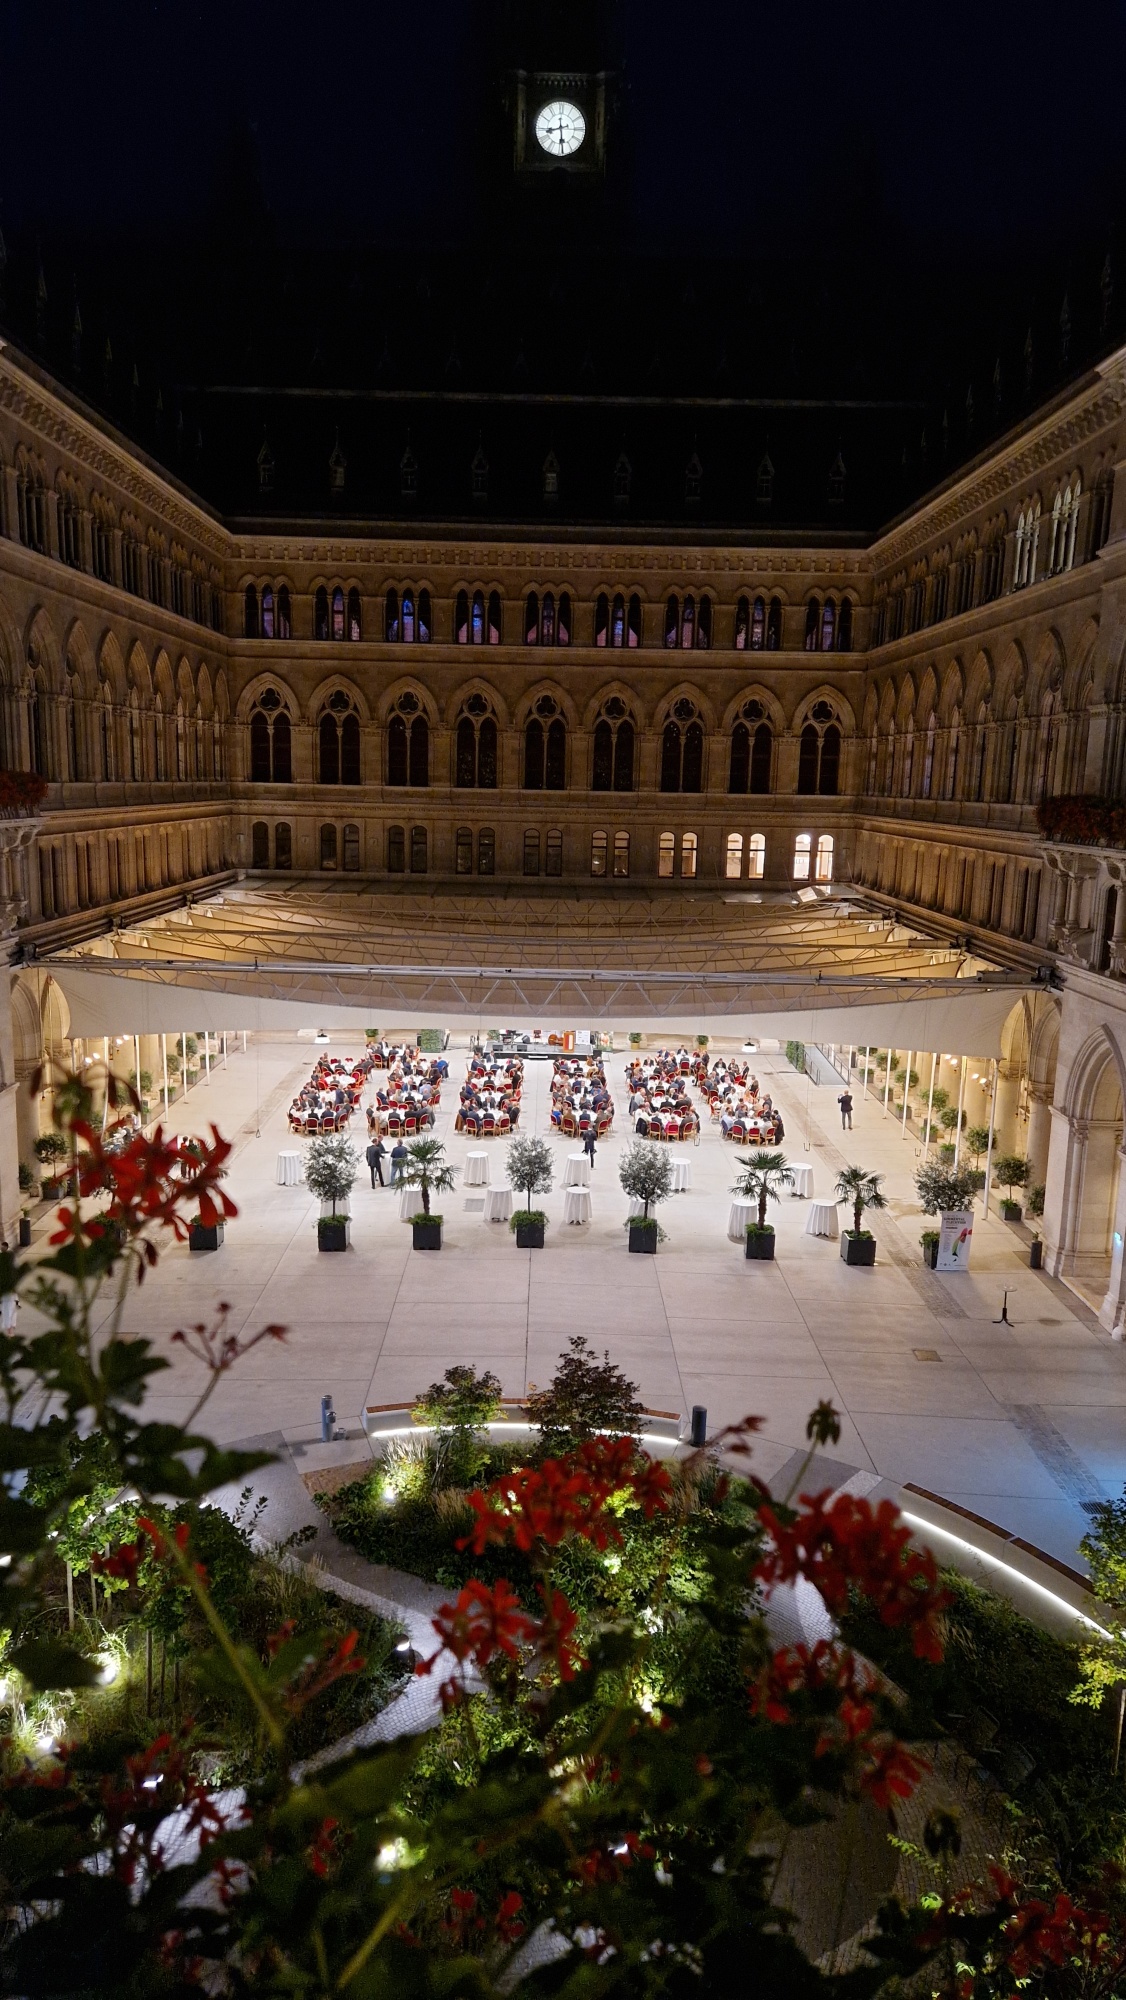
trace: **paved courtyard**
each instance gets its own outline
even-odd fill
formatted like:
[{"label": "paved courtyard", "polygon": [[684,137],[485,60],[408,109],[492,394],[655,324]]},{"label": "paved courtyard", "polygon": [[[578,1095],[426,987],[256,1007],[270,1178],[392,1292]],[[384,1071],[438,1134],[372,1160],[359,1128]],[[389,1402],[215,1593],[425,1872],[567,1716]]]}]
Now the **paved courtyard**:
[{"label": "paved courtyard", "polygon": [[[289,1327],[286,1344],[264,1343],[222,1381],[209,1407],[209,1428],[223,1441],[280,1431],[295,1444],[318,1438],[320,1396],[332,1392],[339,1422],[357,1433],[362,1405],[409,1397],[457,1360],[492,1367],[511,1396],[548,1380],[568,1334],[582,1331],[638,1381],[648,1406],[683,1413],[706,1404],[711,1428],[752,1411],[766,1419],[757,1464],[768,1477],[803,1443],[807,1412],[824,1397],[842,1412],[840,1460],[898,1483],[916,1482],[1071,1562],[1087,1522],[1081,1503],[1120,1492],[1126,1477],[1126,1346],[1113,1344],[1088,1310],[1056,1281],[1028,1270],[1026,1244],[1010,1226],[977,1215],[970,1272],[944,1277],[923,1269],[918,1241],[922,1220],[911,1182],[917,1141],[857,1089],[853,1132],[841,1134],[834,1089],[813,1087],[779,1056],[757,1055],[754,1067],[784,1113],[788,1159],[812,1163],[815,1195],[827,1198],[846,1159],[886,1174],[891,1210],[872,1219],[880,1243],[875,1270],[846,1269],[836,1243],[804,1235],[808,1203],[786,1195],[770,1212],[779,1234],[774,1265],[751,1264],[725,1234],[737,1152],[707,1123],[699,1143],[675,1150],[690,1161],[692,1186],[660,1211],[669,1237],[655,1258],[628,1256],[616,1161],[629,1136],[622,1052],[608,1061],[617,1131],[597,1149],[591,1225],[564,1226],[561,1186],[543,1202],[551,1222],[544,1252],[519,1252],[506,1226],[485,1223],[481,1190],[462,1188],[444,1201],[445,1245],[441,1255],[414,1254],[396,1193],[370,1189],[365,1168],[353,1194],[352,1251],[334,1258],[317,1254],[316,1205],[304,1188],[275,1185],[277,1150],[288,1145],[286,1106],[315,1059],[309,1039],[253,1042],[172,1110],[171,1126],[184,1133],[215,1123],[236,1145],[228,1183],[241,1211],[216,1257],[172,1247],[129,1306],[128,1325],[151,1336],[172,1364],[151,1402],[153,1414],[182,1415],[199,1391],[199,1369],[170,1336],[229,1301],[232,1327],[248,1334],[271,1319]],[[460,1167],[471,1144],[452,1130],[467,1043],[460,1036],[449,1049],[451,1072],[436,1132]],[[548,1134],[550,1063],[527,1064],[521,1131]],[[504,1183],[504,1145],[487,1141],[493,1185]],[[573,1143],[555,1138],[558,1184]],[[332,1053],[357,1053],[360,1044],[334,1035]],[[1010,1325],[997,1324],[1006,1287]]]}]

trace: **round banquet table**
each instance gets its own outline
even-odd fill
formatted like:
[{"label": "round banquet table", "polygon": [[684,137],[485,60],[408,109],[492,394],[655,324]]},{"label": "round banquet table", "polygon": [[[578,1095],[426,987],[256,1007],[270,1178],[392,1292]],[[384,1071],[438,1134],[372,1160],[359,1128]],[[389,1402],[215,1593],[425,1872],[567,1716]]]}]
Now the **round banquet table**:
[{"label": "round banquet table", "polygon": [[414,1215],[421,1212],[421,1197],[419,1191],[416,1187],[404,1185],[401,1190],[400,1203],[400,1220],[404,1222],[410,1221]]},{"label": "round banquet table", "polygon": [[813,1174],[811,1165],[805,1164],[794,1165],[790,1170],[793,1176],[793,1185],[792,1192],[793,1196],[807,1198],[813,1195]]},{"label": "round banquet table", "polygon": [[729,1239],[736,1242],[741,1242],[745,1240],[747,1225],[757,1217],[757,1203],[735,1199],[730,1207],[727,1231]]},{"label": "round banquet table", "polygon": [[690,1161],[676,1158],[672,1163],[672,1192],[688,1191],[690,1187]]},{"label": "round banquet table", "polygon": [[588,1156],[583,1152],[568,1154],[564,1176],[564,1188],[589,1188],[590,1176],[590,1164]]},{"label": "round banquet table", "polygon": [[564,1222],[570,1224],[579,1224],[589,1222],[592,1218],[592,1201],[590,1192],[586,1187],[566,1188],[564,1196]]},{"label": "round banquet table", "polygon": [[484,1220],[490,1223],[505,1222],[511,1217],[513,1210],[513,1195],[510,1187],[488,1188],[485,1193],[484,1210]]},{"label": "round banquet table", "polygon": [[467,1153],[464,1176],[464,1185],[468,1187],[489,1186],[489,1155],[479,1150]]},{"label": "round banquet table", "polygon": [[305,1182],[303,1155],[296,1151],[279,1151],[277,1158],[276,1179],[278,1185],[297,1185]]},{"label": "round banquet table", "polygon": [[814,1236],[822,1236],[836,1240],[839,1235],[837,1204],[816,1202],[811,1203],[806,1225],[805,1233]]}]

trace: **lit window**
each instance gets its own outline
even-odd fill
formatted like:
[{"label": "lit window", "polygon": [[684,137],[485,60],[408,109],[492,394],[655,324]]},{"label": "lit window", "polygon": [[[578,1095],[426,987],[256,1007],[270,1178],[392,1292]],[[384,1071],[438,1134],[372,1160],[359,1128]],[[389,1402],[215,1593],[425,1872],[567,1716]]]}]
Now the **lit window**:
[{"label": "lit window", "polygon": [[630,837],[628,831],[617,831],[614,836],[613,873],[615,877],[629,877]]},{"label": "lit window", "polygon": [[725,873],[727,879],[739,879],[742,873],[743,837],[740,833],[732,833],[727,837],[726,848]]},{"label": "lit window", "polygon": [[795,881],[807,881],[810,873],[811,847],[811,835],[803,833],[798,835],[795,842],[793,869],[793,877]]},{"label": "lit window", "polygon": [[686,879],[695,878],[696,868],[698,845],[697,835],[693,832],[683,834],[681,842],[681,876]]},{"label": "lit window", "polygon": [[760,832],[750,835],[748,846],[748,879],[761,880],[764,874],[765,852],[765,837]]},{"label": "lit window", "polygon": [[591,877],[605,877],[607,870],[608,834],[602,830],[592,834],[591,851]]},{"label": "lit window", "polygon": [[672,877],[674,872],[675,836],[672,832],[666,832],[660,835],[659,844],[658,869],[659,877]]},{"label": "lit window", "polygon": [[823,883],[832,882],[833,868],[834,840],[832,836],[824,834],[818,837],[815,864],[815,881]]}]

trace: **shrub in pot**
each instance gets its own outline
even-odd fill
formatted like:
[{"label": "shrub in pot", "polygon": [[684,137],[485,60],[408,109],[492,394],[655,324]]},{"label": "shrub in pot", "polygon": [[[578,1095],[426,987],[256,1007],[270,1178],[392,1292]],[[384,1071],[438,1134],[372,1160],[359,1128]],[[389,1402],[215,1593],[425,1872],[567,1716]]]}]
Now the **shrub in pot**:
[{"label": "shrub in pot", "polygon": [[879,1210],[887,1208],[887,1199],[882,1190],[882,1175],[866,1171],[857,1164],[845,1168],[838,1177],[836,1188],[837,1204],[851,1204],[853,1212],[853,1228],[841,1232],[840,1251],[842,1260],[851,1265],[871,1266],[875,1263],[876,1238],[862,1226],[865,1209]]},{"label": "shrub in pot", "polygon": [[655,1254],[662,1233],[656,1217],[635,1217],[628,1218],[628,1249],[632,1254]]},{"label": "shrub in pot", "polygon": [[654,1254],[662,1233],[655,1217],[650,1217],[649,1208],[668,1198],[672,1188],[672,1161],[666,1149],[646,1141],[635,1141],[624,1150],[619,1167],[619,1181],[624,1192],[632,1199],[643,1202],[642,1215],[628,1218],[629,1248],[633,1253]]},{"label": "shrub in pot", "polygon": [[347,1213],[338,1213],[337,1203],[347,1201],[356,1180],[360,1155],[345,1134],[335,1134],[312,1140],[306,1151],[305,1177],[307,1186],[316,1197],[331,1204],[331,1214],[318,1218],[318,1250],[338,1251],[348,1248],[350,1219]]},{"label": "shrub in pot", "polygon": [[547,1220],[546,1213],[541,1210],[528,1208],[515,1211],[510,1219],[510,1230],[515,1234],[517,1247],[523,1249],[538,1249],[544,1247],[545,1231]]},{"label": "shrub in pot", "polygon": [[1019,1222],[1023,1216],[1020,1204],[1013,1199],[1012,1189],[1027,1187],[1030,1177],[1031,1169],[1028,1160],[1015,1156],[1001,1156],[995,1163],[994,1170],[996,1181],[1008,1191],[1001,1203],[1001,1215],[1006,1221]]},{"label": "shrub in pot", "polygon": [[921,1233],[920,1242],[923,1253],[923,1260],[925,1265],[932,1269],[936,1268],[938,1248],[940,1239],[940,1232],[935,1230],[926,1230]]},{"label": "shrub in pot", "polygon": [[737,1156],[737,1164],[742,1170],[730,1190],[743,1200],[755,1201],[758,1205],[758,1221],[748,1225],[745,1243],[745,1257],[752,1260],[769,1261],[774,1259],[775,1235],[773,1227],[767,1223],[767,1205],[770,1200],[778,1201],[780,1188],[794,1185],[794,1176],[783,1156],[760,1149],[749,1156]]},{"label": "shrub in pot", "polygon": [[553,1185],[554,1159],[550,1148],[542,1138],[520,1136],[509,1145],[506,1157],[506,1166],[510,1183],[525,1196],[524,1207],[512,1216],[510,1224],[519,1248],[543,1248],[546,1213],[531,1206],[533,1196],[550,1192]]},{"label": "shrub in pot", "polygon": [[430,1137],[413,1140],[407,1148],[407,1162],[402,1175],[403,1185],[418,1189],[422,1210],[411,1218],[414,1249],[420,1250],[440,1250],[442,1246],[441,1228],[443,1217],[431,1211],[430,1198],[432,1194],[452,1192],[456,1184],[456,1169],[446,1162],[444,1143]]}]

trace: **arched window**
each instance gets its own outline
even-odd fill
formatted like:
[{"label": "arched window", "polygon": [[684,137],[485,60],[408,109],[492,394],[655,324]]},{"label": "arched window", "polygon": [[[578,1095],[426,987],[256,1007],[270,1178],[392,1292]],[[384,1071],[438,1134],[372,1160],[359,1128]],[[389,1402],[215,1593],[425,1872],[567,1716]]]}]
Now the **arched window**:
[{"label": "arched window", "polygon": [[687,698],[681,698],[673,706],[663,729],[660,786],[663,792],[699,793],[702,789],[704,737],[703,727],[695,703]]},{"label": "arched window", "polygon": [[391,588],[386,592],[385,607],[385,640],[391,643],[397,642],[400,636],[399,596],[397,589]]},{"label": "arched window", "polygon": [[290,592],[287,585],[282,584],[279,588],[277,596],[276,621],[277,638],[287,639],[292,636],[292,622]]},{"label": "arched window", "polygon": [[617,831],[614,836],[613,849],[613,876],[619,878],[628,877],[630,872],[630,835],[628,831]]},{"label": "arched window", "polygon": [[776,596],[771,598],[768,612],[766,646],[767,650],[777,650],[781,648],[782,642],[783,609],[781,599]]},{"label": "arched window", "polygon": [[676,840],[674,832],[667,831],[660,834],[658,846],[658,874],[660,878],[670,878],[674,875]]},{"label": "arched window", "polygon": [[267,585],[263,587],[261,601],[261,633],[263,638],[272,639],[275,635],[275,608],[274,593],[271,586]]},{"label": "arched window", "polygon": [[687,649],[708,647],[711,643],[712,615],[711,600],[705,595],[698,600],[690,594],[681,599],[674,594],[668,598],[666,606],[665,646]]},{"label": "arched window", "polygon": [[413,691],[407,690],[397,700],[388,724],[387,736],[388,754],[388,785],[423,787],[428,786],[428,760],[429,738],[428,723],[419,698]]},{"label": "arched window", "polygon": [[398,825],[390,825],[387,831],[387,869],[389,873],[404,873],[406,866],[406,842],[405,829]]},{"label": "arched window", "polygon": [[329,606],[327,589],[323,586],[319,586],[315,594],[314,601],[314,639],[326,641],[329,637]]},{"label": "arched window", "polygon": [[741,878],[743,855],[743,837],[741,833],[732,833],[727,836],[725,852],[725,875],[727,879],[737,880]]},{"label": "arched window", "polygon": [[358,642],[362,636],[361,599],[359,589],[353,585],[348,591],[347,604],[347,637],[349,641]]},{"label": "arched window", "polygon": [[836,603],[831,597],[827,597],[822,608],[820,626],[820,650],[827,652],[834,649],[836,634]]},{"label": "arched window", "polygon": [[357,824],[345,824],[343,828],[342,847],[343,868],[345,872],[358,872],[360,867],[360,832]]},{"label": "arched window", "polygon": [[563,873],[563,829],[549,829],[546,834],[545,851],[545,874],[549,877],[561,877]]},{"label": "arched window", "polygon": [[244,597],[244,636],[255,640],[259,635],[258,596],[256,586],[252,583],[246,586]]},{"label": "arched window", "polygon": [[847,597],[842,597],[838,615],[836,641],[837,650],[848,651],[852,650],[852,600]]},{"label": "arched window", "polygon": [[471,608],[471,641],[474,645],[483,644],[485,639],[485,610],[483,593],[479,591],[474,593]]},{"label": "arched window", "polygon": [[331,603],[331,636],[334,641],[343,641],[346,635],[344,591],[340,585],[333,588]]},{"label": "arched window", "polygon": [[924,799],[929,799],[932,795],[936,732],[936,720],[932,711],[928,719],[924,741],[924,758],[921,794]]},{"label": "arched window", "polygon": [[841,744],[841,731],[833,709],[827,701],[814,703],[800,736],[797,792],[806,795],[836,796],[838,791]]},{"label": "arched window", "polygon": [[765,854],[765,836],[760,833],[755,833],[750,836],[748,844],[748,858],[747,871],[748,879],[761,880],[764,874]]},{"label": "arched window", "polygon": [[268,824],[264,821],[255,821],[252,826],[252,857],[251,864],[254,869],[267,869],[269,865],[270,844]]},{"label": "arched window", "polygon": [[599,791],[632,792],[634,785],[634,765],[636,734],[635,724],[624,701],[619,696],[611,696],[604,703],[594,731],[592,770],[592,789]]},{"label": "arched window", "polygon": [[682,879],[693,879],[696,874],[698,847],[698,835],[694,832],[684,832],[681,838],[680,872]]},{"label": "arched window", "polygon": [[352,698],[344,689],[337,689],[329,697],[320,717],[318,728],[319,782],[323,784],[357,785],[361,782],[360,761],[360,733],[359,718]]},{"label": "arched window", "polygon": [[525,726],[524,785],[525,789],[544,789],[560,791],[566,788],[566,726],[554,697],[546,694],[539,697]]},{"label": "arched window", "polygon": [[749,599],[742,595],[737,602],[734,633],[734,645],[736,650],[745,650],[749,642],[750,608]]},{"label": "arched window", "polygon": [[809,877],[811,858],[811,836],[807,833],[802,833],[796,836],[793,863],[793,880],[798,881],[807,881]]},{"label": "arched window", "polygon": [[523,874],[527,877],[539,876],[540,872],[540,835],[538,830],[529,829],[524,831],[523,842]]},{"label": "arched window", "polygon": [[319,865],[322,870],[335,871],[338,865],[337,850],[337,828],[331,824],[322,824],[320,828],[319,843]]},{"label": "arched window", "polygon": [[603,877],[607,874],[608,836],[605,831],[596,831],[592,834],[591,845],[591,863],[590,870],[592,877]]},{"label": "arched window", "polygon": [[985,702],[979,704],[976,727],[974,734],[972,790],[972,796],[975,801],[982,802],[985,796],[985,769],[988,744],[988,713]]},{"label": "arched window", "polygon": [[276,869],[289,870],[292,866],[292,828],[289,822],[280,822],[275,825],[274,834],[274,864]]},{"label": "arched window", "polygon": [[733,794],[753,793],[766,794],[771,791],[773,732],[762,703],[753,699],[744,704],[732,733],[728,791]]},{"label": "arched window", "polygon": [[834,840],[832,835],[822,834],[817,838],[815,861],[815,880],[820,883],[828,883],[832,881],[833,873]]},{"label": "arched window", "polygon": [[487,827],[479,829],[477,844],[477,875],[493,875],[495,871],[495,830]]},{"label": "arched window", "polygon": [[529,645],[538,645],[540,638],[540,609],[538,593],[532,590],[527,597],[525,608],[525,643]]},{"label": "arched window", "polygon": [[821,609],[819,601],[816,597],[811,597],[807,605],[804,638],[804,651],[817,651],[820,627]]},{"label": "arched window", "polygon": [[[292,782],[290,718],[284,707],[282,698],[276,689],[266,688],[258,697],[250,716],[250,782],[287,783]],[[162,718],[158,717],[158,732],[162,727]]]},{"label": "arched window", "polygon": [[425,874],[428,870],[428,840],[427,829],[423,826],[413,825],[410,830],[410,871],[414,874]]},{"label": "arched window", "polygon": [[497,724],[486,698],[482,693],[472,693],[466,701],[457,724],[455,782],[458,788],[496,789],[498,781],[498,739]]},{"label": "arched window", "polygon": [[948,741],[944,793],[944,797],[949,801],[957,796],[957,789],[961,751],[961,714],[959,705],[955,705],[952,711],[948,732]]},{"label": "arched window", "polygon": [[74,782],[83,776],[83,764],[80,752],[78,719],[80,696],[80,682],[77,674],[68,662],[67,683],[67,697],[65,702],[68,752],[68,768],[67,775]]}]

